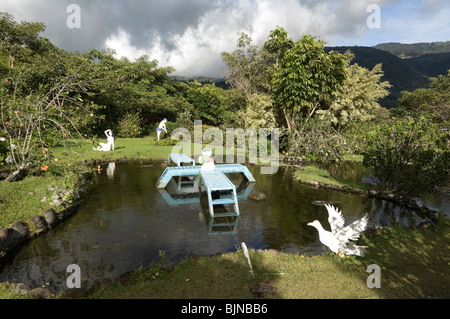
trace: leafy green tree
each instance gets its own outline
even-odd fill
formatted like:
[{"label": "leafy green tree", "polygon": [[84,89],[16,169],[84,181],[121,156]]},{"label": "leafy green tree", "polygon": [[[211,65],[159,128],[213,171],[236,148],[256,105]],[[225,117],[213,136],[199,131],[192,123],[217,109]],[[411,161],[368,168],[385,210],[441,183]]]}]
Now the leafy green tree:
[{"label": "leafy green tree", "polygon": [[335,126],[344,127],[359,122],[370,120],[374,118],[376,113],[381,107],[377,101],[389,94],[388,88],[392,86],[387,81],[379,82],[383,74],[381,64],[377,64],[371,71],[356,64],[349,65],[352,55],[347,54],[348,60],[346,69],[347,75],[341,86],[337,90],[333,101],[328,110],[318,110],[317,112],[322,119],[331,121]]},{"label": "leafy green tree", "polygon": [[264,43],[263,48],[264,52],[268,53],[268,60],[275,69],[279,66],[280,62],[291,48],[295,45],[294,41],[290,38],[288,38],[288,34],[286,30],[282,27],[277,26],[276,28],[269,33],[268,40]]},{"label": "leafy green tree", "polygon": [[279,67],[275,69],[272,75],[272,96],[275,103],[275,107],[280,110],[284,116],[288,129],[298,133],[300,123],[307,121],[312,117],[317,110],[329,107],[333,99],[334,94],[342,82],[345,78],[345,61],[342,55],[336,52],[332,51],[327,54],[324,51],[325,42],[310,35],[304,35],[301,39],[294,44],[285,54],[279,62]]},{"label": "leafy green tree", "polygon": [[403,91],[402,96],[399,100],[399,107],[391,112],[397,116],[401,116],[405,117],[410,116],[414,118],[418,118],[422,116],[431,119],[434,123],[438,123],[442,126],[448,126],[450,122],[450,69],[446,75],[440,75],[436,77],[429,78],[430,88],[420,88],[411,92]]},{"label": "leafy green tree", "polygon": [[91,92],[93,92],[92,99],[94,103],[105,106],[102,113],[104,119],[100,124],[99,133],[107,127],[113,127],[128,114],[135,113],[141,117],[143,126],[152,125],[163,118],[176,119],[177,113],[184,108],[183,100],[168,93],[175,91],[168,76],[174,69],[170,67],[159,67],[157,60],[149,60],[148,56],[143,56],[132,62],[125,58],[119,60],[114,57],[115,52],[111,50],[100,51],[93,48],[83,56],[91,61],[91,73],[101,80],[92,82]]},{"label": "leafy green tree", "polygon": [[273,103],[270,95],[262,93],[260,94],[253,94],[249,106],[245,110],[240,112],[239,114],[244,121],[245,127],[249,127],[253,128],[257,130],[260,128],[265,128],[269,131],[272,129],[277,127],[277,122],[275,116],[273,112]]},{"label": "leafy green tree", "polygon": [[244,33],[242,33],[237,42],[237,49],[232,53],[224,52],[221,54],[223,62],[227,65],[228,69],[226,73],[226,80],[232,87],[242,90],[245,95],[246,103],[249,103],[253,94],[257,93],[264,92],[265,75],[266,65],[263,55],[257,46],[253,45],[251,37]]},{"label": "leafy green tree", "polygon": [[87,103],[80,97],[86,90],[86,83],[80,78],[78,73],[74,72],[49,89],[44,86],[38,91],[29,90],[21,81],[21,77],[11,78],[0,86],[0,126],[1,134],[6,140],[8,147],[8,154],[15,169],[5,180],[12,181],[22,172],[42,161],[48,161],[53,146],[60,142],[65,142],[75,137],[84,137],[79,128],[85,126],[89,126],[97,106],[91,103]]},{"label": "leafy green tree", "polygon": [[24,58],[30,55],[34,52],[37,52],[44,49],[48,44],[48,40],[39,36],[39,34],[45,30],[45,26],[43,23],[33,22],[28,22],[24,21],[18,24],[14,19],[13,16],[4,12],[0,12],[0,51],[6,52],[8,56],[8,67],[12,69],[14,68],[14,61],[18,58]]},{"label": "leafy green tree", "polygon": [[196,81],[195,81],[190,84],[190,88],[187,92],[186,100],[193,106],[194,112],[194,117],[203,121],[204,124],[211,125],[219,125],[224,122],[224,118],[228,117],[230,112],[227,107],[228,98],[223,89],[217,87],[213,84],[205,84],[203,85]]},{"label": "leafy green tree", "polygon": [[444,183],[449,179],[450,168],[448,164],[450,160],[449,138],[449,132],[441,131],[423,117],[417,120],[412,118],[396,121],[393,125],[387,124],[379,125],[367,136],[367,146],[364,154],[363,165],[369,168],[382,186],[389,191],[413,195],[433,190],[433,187]]}]

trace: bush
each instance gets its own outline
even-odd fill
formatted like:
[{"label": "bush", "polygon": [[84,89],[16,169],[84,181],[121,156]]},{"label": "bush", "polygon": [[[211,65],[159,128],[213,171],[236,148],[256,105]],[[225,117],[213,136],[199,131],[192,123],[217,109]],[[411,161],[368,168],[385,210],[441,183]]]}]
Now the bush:
[{"label": "bush", "polygon": [[308,159],[313,160],[323,160],[327,161],[332,160],[342,160],[345,154],[349,153],[348,145],[342,135],[328,122],[315,118],[308,121],[300,132],[298,132],[289,136],[288,149],[287,154],[290,156],[303,156]]},{"label": "bush", "polygon": [[128,114],[119,122],[118,127],[118,131],[117,135],[120,137],[125,138],[131,138],[136,137],[142,134],[142,130],[141,125],[142,121],[138,114]]},{"label": "bush", "polygon": [[366,151],[364,153],[363,165],[371,170],[380,183],[386,190],[411,195],[415,195],[431,190],[436,186],[445,183],[449,176],[449,164],[450,159],[449,148],[449,133],[436,129],[434,125],[429,123],[423,118],[416,120],[409,118],[407,120],[397,121],[392,125],[377,125],[375,129],[368,134]]}]

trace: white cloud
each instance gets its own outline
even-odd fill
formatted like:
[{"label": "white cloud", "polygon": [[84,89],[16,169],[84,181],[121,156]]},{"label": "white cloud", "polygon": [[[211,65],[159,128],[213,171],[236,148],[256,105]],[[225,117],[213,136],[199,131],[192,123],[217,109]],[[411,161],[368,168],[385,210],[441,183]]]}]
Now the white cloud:
[{"label": "white cloud", "polygon": [[106,39],[105,43],[107,48],[115,49],[116,55],[120,58],[125,57],[131,60],[135,60],[143,55],[147,54],[146,50],[134,48],[131,44],[130,39],[130,35],[125,31],[121,29],[116,33],[112,35]]}]

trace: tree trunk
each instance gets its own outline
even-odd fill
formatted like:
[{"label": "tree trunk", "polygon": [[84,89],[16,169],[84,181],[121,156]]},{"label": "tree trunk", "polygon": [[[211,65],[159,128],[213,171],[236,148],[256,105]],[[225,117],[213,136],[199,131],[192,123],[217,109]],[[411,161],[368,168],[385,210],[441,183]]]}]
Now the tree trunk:
[{"label": "tree trunk", "polygon": [[283,108],[282,111],[285,118],[288,128],[288,130],[291,130],[291,127],[290,122],[287,115],[285,110]]},{"label": "tree trunk", "polygon": [[27,162],[22,164],[4,180],[7,182],[10,182],[14,180],[15,177],[23,171],[30,167],[32,163],[31,162]]},{"label": "tree trunk", "polygon": [[9,65],[10,69],[13,69],[14,65],[14,63],[15,57],[10,54],[9,55]]}]

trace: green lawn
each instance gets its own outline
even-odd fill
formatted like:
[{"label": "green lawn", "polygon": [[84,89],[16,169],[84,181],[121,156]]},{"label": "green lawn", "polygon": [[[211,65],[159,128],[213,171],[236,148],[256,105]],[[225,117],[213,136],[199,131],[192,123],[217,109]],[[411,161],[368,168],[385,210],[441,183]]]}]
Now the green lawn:
[{"label": "green lawn", "polygon": [[366,184],[361,184],[346,180],[338,179],[331,177],[327,171],[313,166],[306,166],[298,169],[295,174],[295,177],[299,179],[304,182],[316,182],[322,184],[326,184],[339,186],[343,186],[347,187],[361,191],[366,191],[374,188],[373,186]]}]

